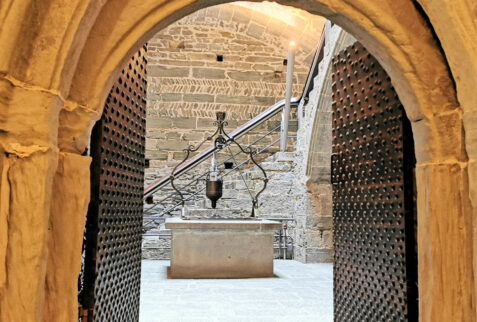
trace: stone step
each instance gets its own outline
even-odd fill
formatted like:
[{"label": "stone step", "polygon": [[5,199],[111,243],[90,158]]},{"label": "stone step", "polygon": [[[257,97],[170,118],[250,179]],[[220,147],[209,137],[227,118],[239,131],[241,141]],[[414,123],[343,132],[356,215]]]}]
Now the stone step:
[{"label": "stone step", "polygon": [[[266,161],[268,162],[263,162],[259,165],[266,171],[280,171],[282,172],[291,171],[292,167],[292,166],[290,163],[286,162],[276,162],[270,161],[272,162]],[[254,173],[256,171],[259,171],[259,169],[254,169]]]},{"label": "stone step", "polygon": [[295,152],[277,152],[266,160],[266,161],[283,162],[294,162],[295,154]]}]

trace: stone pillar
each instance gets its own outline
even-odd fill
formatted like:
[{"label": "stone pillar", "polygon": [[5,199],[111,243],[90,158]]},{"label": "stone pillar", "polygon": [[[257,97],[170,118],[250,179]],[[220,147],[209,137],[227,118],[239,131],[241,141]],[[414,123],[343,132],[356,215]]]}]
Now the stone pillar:
[{"label": "stone pillar", "polygon": [[418,190],[418,247],[419,261],[418,265],[419,285],[420,321],[472,321],[472,291],[473,287],[472,264],[472,233],[470,205],[468,197],[467,168],[466,163],[450,162],[448,163],[436,163],[418,164],[416,170],[416,178]]},{"label": "stone pillar", "polygon": [[468,164],[469,186],[469,194],[472,207],[472,218],[473,254],[474,294],[473,302],[474,300],[474,317],[477,317],[477,242],[477,110],[474,109],[464,110],[463,119],[464,123],[466,146],[466,150],[469,160]]},{"label": "stone pillar", "polygon": [[[64,108],[62,100],[54,93],[48,90],[32,87],[15,80],[0,80],[0,93],[4,98],[0,103],[0,321],[74,321],[77,316],[77,280],[80,268],[81,250],[84,222],[89,199],[89,170],[90,158],[79,156],[78,151],[83,151],[88,135],[80,135],[86,126],[90,129],[98,113],[72,104]],[[57,144],[58,136],[66,150],[67,142],[72,153],[58,152]],[[60,110],[63,106],[61,113],[65,126],[58,132]]]},{"label": "stone pillar", "polygon": [[56,93],[39,87],[31,86],[9,76],[0,77],[0,161],[0,310],[0,321],[36,321],[42,319],[44,305],[45,289],[46,256],[47,252],[46,242],[53,178],[57,167],[58,151],[56,146],[58,123],[58,114],[63,102]]},{"label": "stone pillar", "polygon": [[57,171],[54,180],[54,192],[52,196],[51,209],[48,227],[48,252],[46,278],[46,291],[44,321],[76,321],[77,313],[78,276],[81,268],[81,253],[84,229],[90,194],[90,166],[91,158],[70,153],[60,152]]},{"label": "stone pillar", "polygon": [[17,144],[15,150],[5,151],[1,158],[0,211],[0,321],[34,321],[41,320],[45,294],[44,283],[46,267],[46,234],[48,222],[52,183],[57,161],[57,152],[45,147],[35,146],[21,146]]}]

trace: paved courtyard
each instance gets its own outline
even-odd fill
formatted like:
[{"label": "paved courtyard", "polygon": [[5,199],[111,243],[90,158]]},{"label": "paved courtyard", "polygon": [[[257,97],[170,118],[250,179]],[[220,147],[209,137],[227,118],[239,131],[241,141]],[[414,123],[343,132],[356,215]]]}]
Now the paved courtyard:
[{"label": "paved courtyard", "polygon": [[274,269],[276,278],[202,280],[184,279],[166,279],[166,269],[170,261],[144,260],[142,264],[142,273],[140,317],[140,322],[167,321],[218,321],[222,322],[235,321],[245,322],[252,321],[305,321],[324,322],[333,321],[332,279],[332,264],[305,264],[295,261],[276,260]]}]

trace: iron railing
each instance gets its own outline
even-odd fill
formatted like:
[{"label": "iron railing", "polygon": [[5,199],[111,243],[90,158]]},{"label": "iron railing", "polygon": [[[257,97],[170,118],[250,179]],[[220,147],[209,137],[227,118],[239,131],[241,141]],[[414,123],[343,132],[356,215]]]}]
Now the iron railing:
[{"label": "iron railing", "polygon": [[[206,170],[197,176],[181,186],[177,189],[184,190],[200,180],[205,180],[210,171]],[[144,214],[146,215],[150,215],[153,209],[159,205],[172,198],[177,194],[175,192],[171,192],[148,208],[145,209]],[[274,133],[279,132],[281,125],[278,125],[251,143],[245,146],[246,148],[250,148],[259,143],[264,139]],[[249,156],[247,159],[239,163],[236,163],[234,167],[230,169],[220,176],[221,180],[252,160]],[[157,217],[162,217],[169,214],[182,205],[182,201],[178,201],[172,206],[170,206],[164,210],[160,214],[154,215]],[[259,155],[269,150],[273,146],[280,142],[280,138],[277,138],[267,145],[260,149],[255,151],[254,156]],[[226,163],[236,159],[234,158],[242,152],[237,152],[218,164],[218,169],[225,168],[225,163]],[[184,201],[189,201],[205,190],[205,186],[184,198]],[[145,222],[144,229],[149,223],[150,222]],[[201,161],[203,162],[208,159],[205,158]],[[187,172],[183,172],[180,174],[184,174]],[[161,188],[165,186],[164,183]]]},{"label": "iron railing", "polygon": [[[281,100],[272,106],[229,134],[230,139],[237,140],[281,112],[285,104],[285,100]],[[218,149],[214,146],[211,146],[198,154],[182,165],[174,171],[174,176],[176,179],[185,173],[186,173],[208,159]],[[171,174],[169,174],[157,180],[156,180],[146,187],[144,191],[144,198],[147,199],[163,187],[170,182]],[[292,107],[297,107],[301,99],[295,98],[291,101]]]}]

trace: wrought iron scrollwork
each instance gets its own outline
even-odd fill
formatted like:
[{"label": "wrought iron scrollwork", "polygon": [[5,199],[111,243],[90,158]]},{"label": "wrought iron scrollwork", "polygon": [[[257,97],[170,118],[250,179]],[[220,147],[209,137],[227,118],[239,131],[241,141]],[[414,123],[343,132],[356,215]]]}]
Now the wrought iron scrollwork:
[{"label": "wrought iron scrollwork", "polygon": [[245,154],[248,154],[250,159],[261,171],[264,177],[262,180],[263,182],[263,186],[261,190],[252,198],[252,204],[251,217],[255,217],[255,211],[258,207],[258,198],[266,188],[267,187],[268,179],[267,175],[265,171],[260,165],[254,158],[255,153],[256,155],[256,150],[255,150],[250,147],[248,147],[244,149],[237,141],[232,138],[229,137],[225,131],[223,131],[223,133],[227,138],[227,142],[229,142],[233,143],[238,146],[241,151]]},{"label": "wrought iron scrollwork", "polygon": [[252,208],[250,217],[255,218],[255,211],[258,207],[258,199],[259,197],[267,187],[268,179],[266,172],[254,158],[256,151],[250,147],[243,148],[234,138],[232,138],[225,132],[224,127],[229,124],[225,120],[226,112],[217,112],[216,115],[217,119],[212,124],[217,127],[216,131],[201,142],[197,146],[191,145],[184,149],[185,155],[184,159],[178,164],[174,168],[171,173],[170,178],[171,186],[177,193],[181,199],[182,209],[181,217],[184,217],[185,201],[184,195],[177,187],[174,182],[177,169],[189,159],[191,152],[196,152],[205,142],[210,141],[215,137],[214,144],[215,149],[220,150],[233,143],[239,148],[241,152],[249,156],[250,160],[259,168],[263,175],[262,179],[263,183],[262,189],[253,196],[251,193],[252,201]]},{"label": "wrought iron scrollwork", "polygon": [[177,188],[174,182],[175,178],[174,174],[179,167],[186,162],[190,155],[190,153],[195,152],[200,149],[200,148],[205,142],[210,141],[212,140],[215,135],[219,132],[219,128],[210,136],[209,136],[197,145],[197,147],[193,145],[190,145],[186,148],[182,150],[186,153],[184,154],[186,154],[184,158],[180,163],[175,166],[171,173],[170,178],[170,182],[173,189],[177,192],[180,197],[182,206],[182,210],[181,217],[184,217],[185,198],[184,197],[183,193]]}]

